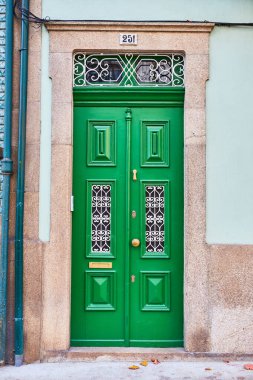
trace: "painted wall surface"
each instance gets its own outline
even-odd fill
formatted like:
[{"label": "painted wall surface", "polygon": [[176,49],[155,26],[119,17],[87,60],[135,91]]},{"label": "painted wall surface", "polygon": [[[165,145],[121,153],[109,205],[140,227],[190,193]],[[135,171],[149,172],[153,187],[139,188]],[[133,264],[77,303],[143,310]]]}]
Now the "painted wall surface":
[{"label": "painted wall surface", "polygon": [[210,20],[230,21],[239,22],[252,22],[253,8],[253,0],[158,0],[152,3],[146,0],[85,0],[75,0],[74,2],[70,0],[43,0],[43,17],[48,16],[53,19],[100,20],[137,20],[141,21],[158,20]]},{"label": "painted wall surface", "polygon": [[207,223],[207,239],[209,243],[232,243],[253,244],[253,172],[252,168],[253,158],[253,39],[253,28],[215,28],[211,35],[210,48],[210,64],[209,81],[207,85],[207,210],[208,214]]},{"label": "painted wall surface", "polygon": [[[253,94],[253,28],[247,27],[215,27],[210,37],[210,78],[207,84],[207,230],[207,243],[240,244],[253,244],[253,172],[252,168],[253,156],[253,108],[252,104]],[[155,6],[151,6],[144,0],[130,0],[126,1],[118,0],[99,0],[85,1],[85,7],[83,0],[75,0],[74,4],[69,0],[43,0],[43,17],[48,16],[52,19],[97,20],[137,20],[141,21],[158,20],[181,20],[239,22],[253,22],[253,0],[157,0]],[[45,183],[46,188],[50,188],[50,184]],[[42,203],[41,209],[45,209]]]}]

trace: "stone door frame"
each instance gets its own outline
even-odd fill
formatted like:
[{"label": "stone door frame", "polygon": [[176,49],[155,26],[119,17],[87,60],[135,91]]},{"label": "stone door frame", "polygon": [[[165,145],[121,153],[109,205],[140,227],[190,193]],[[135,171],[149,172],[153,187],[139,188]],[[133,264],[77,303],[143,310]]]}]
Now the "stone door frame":
[{"label": "stone door frame", "polygon": [[[185,224],[184,233],[185,266],[184,271],[184,330],[185,350],[190,351],[209,351],[210,329],[208,299],[208,247],[206,243],[206,168],[205,151],[206,143],[205,120],[205,106],[206,82],[208,78],[209,36],[214,24],[166,23],[104,23],[100,22],[78,23],[55,23],[47,24],[50,40],[50,76],[52,80],[52,146],[51,169],[51,208],[50,241],[43,246],[41,329],[41,342],[40,346],[41,358],[52,352],[68,350],[70,345],[71,248],[71,224],[70,199],[72,192],[72,130],[73,126],[72,117],[73,108],[72,91],[73,51],[119,53],[129,52],[142,53],[184,52],[185,56],[185,68],[184,143],[185,166],[184,201]],[[119,32],[138,32],[138,46],[119,46]]]}]

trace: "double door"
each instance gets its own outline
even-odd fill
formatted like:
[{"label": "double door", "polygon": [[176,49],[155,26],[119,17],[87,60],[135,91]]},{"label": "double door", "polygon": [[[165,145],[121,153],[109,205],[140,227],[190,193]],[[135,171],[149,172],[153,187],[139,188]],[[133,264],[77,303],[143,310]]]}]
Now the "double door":
[{"label": "double door", "polygon": [[183,93],[174,100],[175,94],[167,92],[147,98],[145,94],[120,93],[117,97],[108,90],[101,100],[98,95],[84,93],[84,101],[81,93],[76,94],[74,111],[74,148],[73,181],[74,209],[73,214],[71,340],[71,346],[137,346],[166,347],[183,345],[183,106]]}]

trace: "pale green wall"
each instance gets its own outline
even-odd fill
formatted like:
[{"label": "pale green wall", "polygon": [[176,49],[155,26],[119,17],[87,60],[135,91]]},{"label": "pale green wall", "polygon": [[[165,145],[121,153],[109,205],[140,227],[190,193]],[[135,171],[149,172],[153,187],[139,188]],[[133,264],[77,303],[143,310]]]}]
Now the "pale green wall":
[{"label": "pale green wall", "polygon": [[[212,243],[224,243],[253,244],[253,87],[253,28],[231,27],[216,27],[211,34],[210,41],[210,79],[207,85],[207,242]],[[181,20],[241,22],[253,22],[253,0],[159,0],[152,2],[141,0],[74,0],[43,0],[43,17],[48,16],[52,19],[118,20]],[[47,212],[40,221],[40,230],[44,236],[48,234],[47,224],[50,219],[50,208],[45,208]],[[50,171],[50,166],[47,161],[43,168],[46,189],[50,189]],[[47,121],[43,123],[42,128],[50,129]],[[45,107],[50,107],[49,99],[45,98]],[[39,208],[43,210],[47,205],[42,203]],[[47,197],[43,197],[42,202],[48,202]],[[48,69],[42,66],[42,71]],[[45,131],[45,137],[49,133]]]},{"label": "pale green wall", "polygon": [[214,243],[234,243],[253,244],[253,238],[253,28],[215,28],[211,35],[210,48],[210,79],[207,85],[207,216],[207,241]]},{"label": "pale green wall", "polygon": [[205,20],[238,21],[252,22],[253,12],[253,0],[158,0],[154,1],[142,0],[55,0],[43,0],[43,17],[48,16],[53,19],[74,19],[97,20],[177,20],[185,19],[190,20]]}]

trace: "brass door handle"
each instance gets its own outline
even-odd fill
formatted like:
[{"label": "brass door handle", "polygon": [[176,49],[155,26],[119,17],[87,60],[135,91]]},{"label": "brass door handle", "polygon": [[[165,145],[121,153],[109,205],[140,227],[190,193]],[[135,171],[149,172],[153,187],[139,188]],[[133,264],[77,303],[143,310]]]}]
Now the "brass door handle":
[{"label": "brass door handle", "polygon": [[131,241],[133,247],[139,247],[140,245],[140,240],[135,238],[136,239],[132,239],[132,243]]}]

